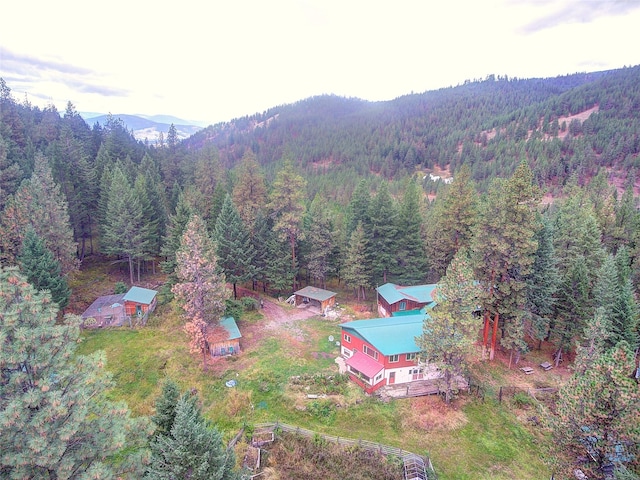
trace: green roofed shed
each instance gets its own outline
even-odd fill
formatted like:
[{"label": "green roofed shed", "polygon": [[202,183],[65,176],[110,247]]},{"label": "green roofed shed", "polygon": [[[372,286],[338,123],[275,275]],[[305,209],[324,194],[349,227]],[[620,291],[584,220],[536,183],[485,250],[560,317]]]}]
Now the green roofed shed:
[{"label": "green roofed shed", "polygon": [[336,292],[334,292],[311,286],[308,286],[300,290],[294,292],[295,304],[297,306],[303,305],[307,306],[309,305],[317,307],[323,312],[329,307],[335,305]]}]

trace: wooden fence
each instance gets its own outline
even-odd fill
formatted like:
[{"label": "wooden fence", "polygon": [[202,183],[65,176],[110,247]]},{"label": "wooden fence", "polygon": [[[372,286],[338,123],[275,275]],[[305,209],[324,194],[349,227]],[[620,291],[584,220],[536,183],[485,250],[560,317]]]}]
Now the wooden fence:
[{"label": "wooden fence", "polygon": [[279,430],[297,434],[312,438],[318,436],[327,441],[346,446],[355,446],[372,451],[374,451],[386,456],[395,456],[401,458],[403,462],[403,466],[404,480],[428,480],[437,479],[437,475],[429,457],[425,457],[394,447],[359,439],[359,440],[322,434],[309,430],[277,422],[275,423],[263,423],[254,425],[254,432],[267,431],[276,432]]}]

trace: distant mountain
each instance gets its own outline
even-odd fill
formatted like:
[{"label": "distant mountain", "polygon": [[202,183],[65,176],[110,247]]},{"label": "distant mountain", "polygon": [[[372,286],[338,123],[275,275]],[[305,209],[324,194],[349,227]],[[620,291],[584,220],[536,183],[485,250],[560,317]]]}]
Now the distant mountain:
[{"label": "distant mountain", "polygon": [[[112,114],[111,117],[118,118],[124,123],[128,130],[132,131],[135,138],[141,140],[147,140],[152,143],[157,141],[161,132],[165,138],[172,123],[175,127],[179,138],[184,140],[202,129],[202,125],[195,125],[191,122],[169,115],[158,115],[150,116],[142,115]],[[80,114],[90,126],[96,123],[103,125],[107,122],[109,115],[90,112],[80,112]]]}]

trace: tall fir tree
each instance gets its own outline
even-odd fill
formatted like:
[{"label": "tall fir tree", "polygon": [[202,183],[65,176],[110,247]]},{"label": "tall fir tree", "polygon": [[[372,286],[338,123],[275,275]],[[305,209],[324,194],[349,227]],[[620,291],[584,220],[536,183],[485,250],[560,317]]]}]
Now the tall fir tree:
[{"label": "tall fir tree", "polygon": [[29,228],[26,233],[22,244],[21,253],[18,259],[19,265],[28,282],[38,291],[47,290],[50,292],[52,299],[58,306],[60,310],[64,309],[67,305],[69,301],[71,293],[66,279],[62,274],[60,265],[53,255],[46,247],[43,241],[35,232],[32,228]]},{"label": "tall fir tree", "polygon": [[412,177],[405,187],[402,201],[400,205],[398,219],[398,237],[396,258],[398,275],[397,280],[400,284],[409,285],[424,283],[427,275],[427,269],[426,254],[423,239],[423,205],[422,190]]},{"label": "tall fir tree", "polygon": [[[526,300],[526,276],[530,273],[537,247],[535,232],[537,228],[535,208],[539,199],[539,190],[534,186],[532,172],[526,162],[522,162],[511,177],[505,181],[494,181],[483,205],[481,215],[474,236],[473,247],[477,278],[483,285],[482,305],[485,312],[483,336],[483,348],[489,351],[489,358],[494,359],[500,326],[506,334],[501,340],[501,345],[517,355],[522,352],[525,345],[523,341],[524,332],[523,317]],[[492,319],[493,327],[490,337],[490,323]]]},{"label": "tall fir tree", "polygon": [[161,270],[168,275],[168,283],[172,285],[177,282],[176,269],[176,253],[179,248],[182,237],[187,224],[193,212],[193,210],[186,200],[184,194],[179,193],[175,209],[175,213],[169,216],[166,235],[163,240],[161,252],[165,259],[161,264]]},{"label": "tall fir tree", "polygon": [[448,405],[451,401],[458,379],[466,373],[481,323],[475,312],[478,304],[479,287],[474,278],[473,271],[465,250],[460,250],[450,264],[445,275],[438,284],[435,296],[436,306],[428,312],[424,325],[422,336],[416,338],[416,343],[421,349],[421,356],[428,362],[435,362],[443,374],[444,398]]},{"label": "tall fir tree", "polygon": [[259,211],[263,209],[266,203],[267,193],[264,175],[258,163],[255,154],[250,150],[246,150],[237,169],[237,180],[233,189],[233,200],[238,210],[239,215],[247,226],[252,229]]},{"label": "tall fir tree", "polygon": [[307,267],[312,278],[318,283],[321,288],[326,288],[326,281],[328,276],[333,270],[332,260],[335,247],[335,239],[336,233],[334,230],[333,223],[326,209],[326,199],[318,194],[311,203],[308,214],[309,226],[305,242],[308,246],[306,257],[307,261]]},{"label": "tall fir tree", "polygon": [[362,225],[367,238],[367,261],[370,262],[372,278],[367,284],[380,284],[387,283],[389,275],[394,274],[397,263],[397,238],[398,234],[397,223],[397,209],[386,184],[382,183],[375,197],[370,203],[369,216],[369,228],[364,224]]},{"label": "tall fir tree", "polygon": [[141,201],[121,168],[117,165],[113,171],[109,189],[102,235],[103,251],[109,255],[120,255],[128,261],[130,283],[134,285],[134,261],[139,258],[143,258],[148,247],[149,239]]},{"label": "tall fir tree", "polygon": [[227,195],[221,211],[216,222],[214,235],[217,247],[218,264],[224,273],[227,280],[232,283],[234,299],[237,299],[237,284],[249,281],[254,275],[254,261],[256,252],[248,231],[241,218],[229,194]]},{"label": "tall fir tree", "polygon": [[62,478],[69,479],[139,477],[142,473],[142,465],[147,453],[146,448],[147,438],[152,431],[146,417],[131,418],[126,404],[107,401],[106,392],[113,384],[107,371],[104,352],[97,352],[89,356],[77,355],[75,350],[78,345],[80,318],[76,316],[67,316],[64,323],[57,323],[57,307],[48,293],[37,292],[15,268],[0,269],[0,416],[0,478]]},{"label": "tall fir tree", "polygon": [[8,264],[15,264],[16,258],[28,227],[32,227],[60,264],[64,276],[78,268],[77,255],[77,245],[74,239],[68,212],[68,204],[58,185],[54,181],[47,159],[42,154],[36,154],[34,172],[29,180],[23,183],[16,193],[10,200],[2,215],[0,223],[0,242],[3,255]]},{"label": "tall fir tree", "polygon": [[456,173],[452,183],[439,191],[432,207],[429,211],[426,224],[426,242],[427,258],[431,269],[437,278],[443,276],[449,264],[459,249],[469,247],[471,242],[472,234],[477,218],[478,197],[471,176],[469,166],[463,165]]},{"label": "tall fir tree", "polygon": [[371,285],[370,283],[371,273],[368,267],[367,254],[368,245],[366,236],[362,224],[358,224],[356,228],[352,233],[348,245],[344,262],[343,273],[343,277],[346,284],[354,289],[357,299],[366,300],[366,291]]},{"label": "tall fir tree", "polygon": [[[268,208],[274,221],[273,228],[288,240],[291,253],[291,269],[297,273],[297,262],[296,253],[297,243],[304,238],[304,232],[302,228],[303,217],[306,209],[304,201],[306,192],[306,181],[295,170],[291,161],[286,161],[281,169],[277,172],[269,198]],[[292,283],[292,289],[296,290],[295,274]]]},{"label": "tall fir tree", "polygon": [[370,221],[370,211],[371,197],[369,184],[365,179],[361,179],[356,186],[351,197],[347,210],[348,220],[347,222],[346,237],[349,238],[351,234],[360,222],[365,230],[368,228]]},{"label": "tall fir tree", "polygon": [[540,349],[542,340],[548,337],[551,319],[554,310],[555,296],[560,280],[553,242],[553,227],[549,219],[543,218],[541,222],[541,227],[536,233],[538,245],[530,274],[526,277],[527,285],[527,295],[526,312],[527,324],[525,329],[532,338],[538,340]]},{"label": "tall fir tree", "polygon": [[152,455],[144,478],[156,480],[173,480],[179,478],[187,478],[191,480],[235,480],[241,477],[234,471],[235,463],[235,458],[233,450],[228,450],[224,444],[221,433],[203,417],[198,402],[197,396],[186,392],[180,397],[175,405],[174,418],[168,434],[156,436],[150,444]]}]

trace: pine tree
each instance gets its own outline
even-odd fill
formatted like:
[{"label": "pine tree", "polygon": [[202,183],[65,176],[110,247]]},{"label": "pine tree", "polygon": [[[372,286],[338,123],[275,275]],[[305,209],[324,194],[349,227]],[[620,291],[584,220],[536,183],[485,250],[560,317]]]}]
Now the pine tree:
[{"label": "pine tree", "polygon": [[[588,465],[590,478],[605,478],[603,468],[612,463],[623,464],[634,458],[640,453],[640,390],[630,374],[635,368],[633,353],[624,341],[615,347],[603,353],[590,363],[589,368],[576,372],[560,391],[554,432],[557,443],[594,460],[594,464]],[[585,350],[579,350],[579,354],[585,354]]]},{"label": "pine tree", "polygon": [[551,222],[547,219],[542,219],[541,226],[536,235],[538,246],[530,273],[527,277],[527,297],[526,314],[528,318],[528,324],[526,329],[529,335],[540,342],[549,335],[551,316],[554,310],[555,296],[560,279],[557,266],[557,261],[553,244],[553,228]]},{"label": "pine tree", "polygon": [[308,246],[308,252],[306,255],[307,263],[307,267],[312,278],[319,283],[321,288],[326,288],[326,280],[332,269],[331,261],[335,246],[335,234],[332,222],[326,208],[326,199],[317,194],[310,206],[308,217],[310,224],[305,242]]},{"label": "pine tree", "polygon": [[104,222],[102,239],[104,252],[109,255],[120,255],[126,258],[129,267],[130,283],[134,284],[134,272],[133,263],[136,258],[143,258],[147,250],[149,240],[142,205],[135,191],[130,184],[121,168],[117,165],[112,173],[112,177],[109,190]]},{"label": "pine tree", "polygon": [[237,299],[237,284],[246,282],[252,278],[254,274],[253,264],[256,253],[248,231],[239,215],[230,195],[227,195],[221,211],[216,222],[215,231],[215,237],[217,249],[218,264],[224,273],[227,280],[233,284],[234,299]]},{"label": "pine tree", "polygon": [[471,242],[472,232],[477,220],[477,211],[478,199],[469,168],[465,164],[456,173],[452,183],[446,188],[440,190],[428,217],[426,225],[426,243],[427,257],[431,268],[438,278],[443,276],[449,264],[459,249],[469,247]]},{"label": "pine tree", "polygon": [[473,272],[465,250],[461,250],[454,258],[448,268],[446,274],[438,284],[435,294],[436,306],[428,312],[424,325],[422,336],[415,339],[422,351],[421,356],[428,362],[436,362],[443,375],[445,402],[450,404],[457,377],[463,376],[468,366],[468,358],[471,354],[481,323],[475,313],[478,303],[479,288],[474,279]]},{"label": "pine tree", "polygon": [[262,282],[263,286],[263,291],[266,291],[267,271],[267,263],[269,256],[269,249],[268,244],[271,231],[272,231],[269,219],[262,210],[258,210],[256,214],[256,218],[252,228],[251,240],[256,253],[253,262],[253,269],[254,273],[253,284],[255,290],[257,282]]},{"label": "pine tree", "polygon": [[[396,257],[398,232],[397,225],[397,210],[386,183],[382,183],[377,194],[370,204],[369,217],[370,222],[368,230],[365,224],[362,225],[367,238],[367,261],[371,264],[372,279],[375,284],[387,283],[389,274],[393,274],[398,261]],[[371,279],[367,284],[371,283]]]},{"label": "pine tree", "polygon": [[161,264],[161,270],[169,275],[168,283],[172,285],[178,281],[175,273],[176,267],[176,253],[179,248],[184,231],[193,211],[186,200],[183,193],[179,193],[174,214],[169,216],[166,236],[164,237],[161,252],[165,259]]},{"label": "pine tree", "polygon": [[289,289],[293,282],[297,271],[297,264],[291,265],[291,255],[289,243],[284,239],[275,231],[271,231],[267,237],[267,251],[265,269],[265,278],[270,288],[274,289],[279,294]]},{"label": "pine tree", "polygon": [[8,148],[7,143],[0,134],[0,211],[4,208],[7,198],[15,192],[18,186],[19,181],[22,176],[22,172],[20,167],[17,162],[14,162],[7,159],[7,152]]},{"label": "pine tree", "polygon": [[267,196],[264,175],[256,159],[255,155],[251,150],[247,150],[243,156],[242,160],[237,170],[237,181],[233,189],[233,200],[244,223],[251,229],[254,225],[258,212],[264,208]]},{"label": "pine tree", "polygon": [[208,326],[217,326],[225,310],[225,302],[229,295],[226,289],[226,282],[224,274],[218,270],[215,244],[208,235],[204,221],[195,213],[187,225],[183,234],[180,247],[176,253],[176,273],[178,281],[172,289],[183,309],[187,320],[185,330],[190,340],[190,350],[194,353],[201,353],[203,357],[203,365],[206,369],[206,355],[208,348],[207,336]]},{"label": "pine tree", "polygon": [[67,315],[64,323],[56,323],[58,308],[47,293],[37,292],[19,273],[16,268],[0,269],[0,390],[0,478],[63,478],[67,479],[112,478],[126,475],[139,476],[147,438],[151,432],[150,425],[144,417],[130,418],[128,408],[121,402],[116,403],[106,400],[105,393],[113,384],[107,371],[104,352],[97,352],[89,356],[76,355],[75,351],[79,338],[80,317]]},{"label": "pine tree", "polygon": [[69,301],[71,293],[66,279],[62,274],[59,262],[55,260],[54,256],[46,247],[43,241],[35,232],[32,228],[29,228],[26,233],[22,244],[21,253],[18,259],[21,270],[26,277],[28,282],[35,287],[36,290],[48,290],[53,300],[61,310],[65,308]]},{"label": "pine tree", "polygon": [[347,239],[353,231],[357,227],[358,223],[362,223],[363,228],[367,229],[370,222],[370,207],[371,201],[370,188],[368,183],[364,178],[358,182],[352,194],[350,202],[348,206],[348,220],[346,233]]},{"label": "pine tree", "polygon": [[421,190],[413,177],[405,187],[404,193],[398,216],[398,237],[396,257],[398,274],[397,281],[404,285],[412,285],[424,283],[426,276],[426,255],[423,240],[423,215]]},{"label": "pine tree", "polygon": [[64,275],[78,268],[78,264],[76,256],[77,245],[74,241],[68,210],[67,202],[58,185],[54,182],[51,171],[46,158],[38,153],[35,159],[34,171],[30,179],[22,184],[16,193],[10,200],[2,215],[0,223],[0,233],[3,255],[8,264],[14,264],[28,226],[32,227],[43,240],[61,266]]},{"label": "pine tree", "polygon": [[358,225],[351,235],[347,249],[343,270],[343,277],[346,284],[355,290],[357,299],[366,300],[366,289],[370,287],[370,272],[367,266],[367,241],[362,224]]},{"label": "pine tree", "polygon": [[170,435],[171,429],[174,423],[176,414],[176,406],[180,397],[180,392],[176,383],[169,378],[163,385],[161,395],[156,399],[155,406],[155,413],[151,418],[152,422],[156,425],[155,435]]},{"label": "pine tree", "polygon": [[569,350],[577,334],[583,330],[587,321],[593,314],[589,292],[589,280],[583,257],[577,257],[569,270],[562,279],[557,293],[555,321],[551,333],[551,339],[556,346],[555,359],[557,367],[560,363],[563,353]]},{"label": "pine tree", "polygon": [[[519,355],[525,346],[523,339],[524,334],[523,311],[526,301],[526,277],[530,273],[537,247],[535,235],[536,227],[536,215],[535,210],[540,192],[533,184],[533,175],[526,162],[522,162],[508,181],[495,180],[483,205],[480,219],[474,235],[473,250],[476,256],[475,262],[477,278],[484,286],[482,301],[485,317],[483,340],[485,348],[490,344],[489,358],[494,359],[500,322],[506,334],[500,344]],[[493,332],[489,343],[489,325],[493,316]]]},{"label": "pine tree", "polygon": [[[273,228],[288,240],[291,253],[291,269],[297,273],[297,265],[296,250],[297,242],[304,238],[302,227],[303,217],[306,209],[304,202],[306,186],[306,182],[303,177],[296,173],[291,162],[287,161],[277,173],[269,199],[268,208],[274,221]],[[295,275],[292,284],[293,290],[296,290]]]},{"label": "pine tree", "polygon": [[182,395],[175,406],[175,416],[169,434],[157,436],[151,443],[152,456],[144,478],[156,480],[173,480],[179,478],[187,478],[193,480],[235,480],[239,478],[238,474],[234,472],[235,462],[235,457],[232,450],[227,450],[223,442],[222,436],[218,430],[204,419],[198,405],[196,396],[188,393]]}]

